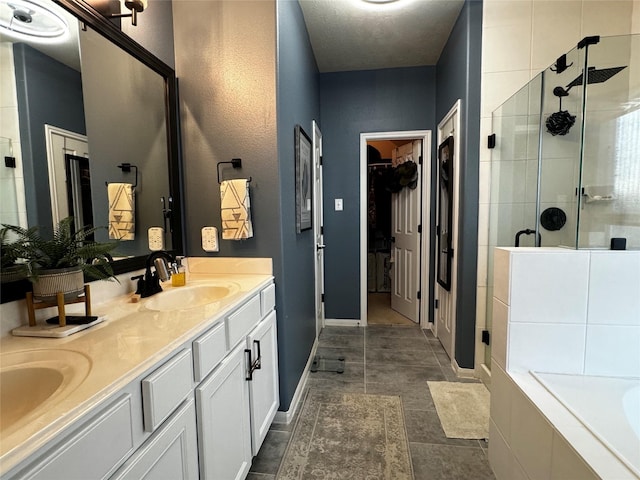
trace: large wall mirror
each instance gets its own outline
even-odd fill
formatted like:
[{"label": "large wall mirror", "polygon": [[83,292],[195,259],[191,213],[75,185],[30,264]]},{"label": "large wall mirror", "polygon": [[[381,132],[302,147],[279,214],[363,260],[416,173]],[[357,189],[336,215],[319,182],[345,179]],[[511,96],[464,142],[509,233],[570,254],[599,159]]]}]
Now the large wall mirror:
[{"label": "large wall mirror", "polygon": [[[34,15],[29,27],[36,30],[20,38],[0,28],[2,120],[0,124],[0,150],[3,157],[16,159],[0,164],[2,199],[0,223],[27,226],[38,226],[45,232],[63,218],[72,214],[78,225],[105,226],[96,235],[96,240],[105,241],[111,238],[121,238],[113,264],[116,274],[142,268],[149,251],[148,228],[163,227],[165,249],[181,255],[183,248],[181,187],[178,143],[176,79],[174,71],[123,33],[113,24],[84,2],[74,0],[30,1],[23,7],[17,3],[9,6],[14,11],[0,11],[1,17],[14,16],[18,7]],[[124,236],[114,228],[113,213],[110,220],[109,209],[116,194],[128,195],[128,184],[133,188],[134,212],[129,234]],[[29,283],[23,281],[1,285],[2,302],[23,298]],[[36,23],[44,14],[32,5],[42,5],[53,15],[40,26]],[[58,38],[45,39],[57,26],[66,31]],[[124,185],[124,192],[116,192],[119,185]],[[47,32],[39,36],[37,28]]]}]

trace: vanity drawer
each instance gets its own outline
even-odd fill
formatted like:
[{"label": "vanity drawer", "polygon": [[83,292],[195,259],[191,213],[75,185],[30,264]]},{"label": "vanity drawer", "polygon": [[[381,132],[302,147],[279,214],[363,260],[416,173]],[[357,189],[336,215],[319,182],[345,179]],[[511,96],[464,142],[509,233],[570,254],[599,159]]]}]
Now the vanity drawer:
[{"label": "vanity drawer", "polygon": [[227,350],[226,341],[226,331],[224,322],[220,322],[193,342],[194,362],[194,369],[195,381],[199,383],[218,365],[226,355]]},{"label": "vanity drawer", "polygon": [[78,430],[75,434],[55,447],[52,451],[39,461],[37,466],[8,477],[13,479],[46,480],[68,480],[72,471],[74,478],[107,478],[134,450],[134,436],[132,429],[134,418],[132,406],[132,396],[128,394],[119,399]]},{"label": "vanity drawer", "polygon": [[253,327],[259,323],[261,316],[261,308],[260,295],[256,295],[249,300],[238,310],[227,317],[228,344],[231,349],[248,334]]},{"label": "vanity drawer", "polygon": [[142,388],[144,427],[145,431],[152,432],[171,414],[193,389],[192,355],[190,350],[183,350],[141,382]]},{"label": "vanity drawer", "polygon": [[262,290],[260,294],[261,300],[261,317],[266,316],[269,312],[275,308],[276,297],[275,294],[275,284],[271,284]]}]

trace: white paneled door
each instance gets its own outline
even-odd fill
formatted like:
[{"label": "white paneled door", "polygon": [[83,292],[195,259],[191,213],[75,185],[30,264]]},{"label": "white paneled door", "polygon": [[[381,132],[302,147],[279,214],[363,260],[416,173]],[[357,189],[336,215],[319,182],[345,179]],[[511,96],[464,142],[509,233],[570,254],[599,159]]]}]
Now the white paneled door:
[{"label": "white paneled door", "polygon": [[[436,334],[448,355],[453,360],[455,353],[455,330],[456,308],[458,224],[459,154],[460,131],[459,122],[460,101],[458,101],[441,122],[438,127],[438,144],[442,146],[445,139],[452,137],[452,142],[447,149],[446,159],[443,148],[438,149],[436,181],[438,186],[437,209],[438,237],[436,243],[436,266],[435,291],[436,307],[435,312]],[[447,183],[452,195],[443,195],[443,187]],[[448,168],[444,168],[444,161],[449,163]],[[443,182],[443,172],[448,178]],[[449,244],[445,239],[451,239]],[[447,258],[450,258],[447,266]]]},{"label": "white paneled door", "polygon": [[414,322],[419,322],[420,260],[420,238],[419,227],[421,215],[421,171],[419,160],[422,154],[422,140],[412,141],[412,148],[405,150],[403,161],[414,161],[418,166],[418,178],[415,190],[405,186],[400,192],[392,194],[392,245],[391,308]]},{"label": "white paneled door", "polygon": [[[67,180],[66,164],[65,155],[70,154],[76,156],[88,158],[88,141],[86,136],[49,125],[45,125],[45,136],[47,151],[48,170],[51,200],[53,221],[54,225],[64,218],[69,216],[71,210],[68,203]],[[72,192],[72,199],[78,197],[77,192]],[[76,225],[76,227],[82,227],[83,225]]]},{"label": "white paneled door", "polygon": [[313,151],[314,173],[314,201],[313,218],[315,247],[315,297],[316,319],[316,337],[324,326],[324,302],[323,298],[324,288],[324,253],[323,216],[323,183],[322,160],[322,134],[317,123],[313,120]]}]

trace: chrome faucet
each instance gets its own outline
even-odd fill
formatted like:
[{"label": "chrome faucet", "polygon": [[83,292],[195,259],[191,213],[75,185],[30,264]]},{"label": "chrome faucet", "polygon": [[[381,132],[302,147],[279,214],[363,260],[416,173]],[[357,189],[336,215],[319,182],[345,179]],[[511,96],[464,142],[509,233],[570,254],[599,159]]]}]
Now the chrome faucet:
[{"label": "chrome faucet", "polygon": [[[155,251],[148,256],[146,260],[146,270],[144,275],[132,277],[131,280],[138,280],[136,294],[140,294],[142,298],[146,298],[162,291],[160,281],[166,281],[171,278],[172,270],[172,266],[176,261],[174,257],[169,253],[165,251]],[[155,268],[155,272],[150,271],[152,264]]]}]

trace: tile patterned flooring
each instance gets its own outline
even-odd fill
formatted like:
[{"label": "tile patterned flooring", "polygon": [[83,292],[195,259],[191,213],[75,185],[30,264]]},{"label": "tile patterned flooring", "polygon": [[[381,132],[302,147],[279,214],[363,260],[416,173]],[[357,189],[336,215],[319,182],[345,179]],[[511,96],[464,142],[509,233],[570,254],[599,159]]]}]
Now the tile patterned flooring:
[{"label": "tile patterned flooring", "polygon": [[[309,374],[308,387],[340,392],[353,392],[400,396],[402,399],[415,480],[488,480],[494,478],[488,463],[486,441],[479,440],[447,439],[442,429],[427,384],[427,380],[474,381],[457,378],[451,368],[449,359],[438,340],[428,331],[423,331],[417,326],[383,326],[376,325],[365,327],[325,327],[320,336],[317,354],[330,358],[345,357],[345,372],[341,374],[321,371]],[[296,420],[290,424],[273,424],[258,455],[254,458],[248,480],[274,480]]]}]

